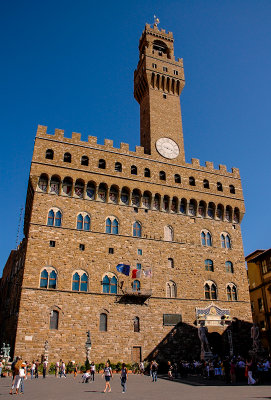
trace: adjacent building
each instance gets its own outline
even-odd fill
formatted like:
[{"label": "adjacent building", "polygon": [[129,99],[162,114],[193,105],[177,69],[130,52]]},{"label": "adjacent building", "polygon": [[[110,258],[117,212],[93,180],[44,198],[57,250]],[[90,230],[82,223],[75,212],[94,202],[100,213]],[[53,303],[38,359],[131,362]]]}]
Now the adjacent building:
[{"label": "adjacent building", "polygon": [[[49,347],[49,361],[60,359],[82,361],[85,357],[86,332],[90,330],[92,342],[91,356],[97,363],[106,360],[132,362],[146,358],[151,354],[157,355],[158,345],[174,338],[177,329],[183,329],[185,338],[179,346],[184,353],[187,339],[191,349],[199,356],[199,341],[195,333],[200,322],[204,321],[219,350],[219,338],[233,318],[252,321],[242,240],[241,223],[245,210],[239,169],[233,167],[230,173],[224,164],[215,169],[212,162],[201,163],[194,158],[189,164],[185,160],[180,102],[180,96],[185,84],[183,60],[174,57],[174,41],[172,33],[147,24],[139,41],[139,60],[134,75],[134,96],[140,106],[140,144],[133,152],[125,142],[115,149],[112,140],[105,139],[104,145],[97,144],[97,138],[89,136],[87,142],[81,141],[80,133],[73,133],[71,138],[64,137],[64,130],[56,129],[54,134],[48,133],[46,126],[38,126],[31,165],[26,202],[24,229],[25,239],[21,246],[13,253],[4,270],[1,286],[2,299],[5,311],[1,316],[1,341],[11,342],[14,353],[30,359],[42,356],[46,339]],[[120,272],[119,263],[130,267],[129,276]],[[12,305],[7,303],[12,296]]]}]

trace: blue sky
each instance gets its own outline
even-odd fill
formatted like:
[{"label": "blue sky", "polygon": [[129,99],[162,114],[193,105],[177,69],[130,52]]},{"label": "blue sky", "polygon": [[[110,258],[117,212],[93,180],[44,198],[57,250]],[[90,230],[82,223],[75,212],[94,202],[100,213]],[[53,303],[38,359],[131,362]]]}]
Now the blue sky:
[{"label": "blue sky", "polygon": [[[269,235],[271,219],[267,206],[271,195],[270,177],[271,119],[270,101],[271,85],[271,0],[176,0],[166,0],[108,1],[98,2],[83,0],[72,1],[68,0],[24,1],[10,0],[0,2],[1,61],[0,65],[1,179],[1,208],[2,212],[0,260],[0,273],[3,268],[10,251],[15,248],[21,207],[25,204],[26,190],[37,124],[47,125],[50,133],[56,128],[64,129],[66,136],[70,137],[72,131],[81,132],[84,140],[90,135],[98,136],[98,143],[103,143],[104,138],[112,139],[117,147],[121,141],[130,143],[131,148],[139,144],[139,107],[133,97],[133,72],[138,62],[138,41],[146,22],[153,23],[153,13],[161,19],[160,27],[173,32],[175,40],[175,55],[184,59],[186,84],[181,97],[186,160],[190,161],[191,157],[200,158],[202,166],[205,161],[213,161],[215,166],[225,164],[229,169],[234,166],[240,168],[245,199],[246,213],[242,225],[245,255],[259,248],[271,248]],[[22,239],[22,229],[18,235]]]}]

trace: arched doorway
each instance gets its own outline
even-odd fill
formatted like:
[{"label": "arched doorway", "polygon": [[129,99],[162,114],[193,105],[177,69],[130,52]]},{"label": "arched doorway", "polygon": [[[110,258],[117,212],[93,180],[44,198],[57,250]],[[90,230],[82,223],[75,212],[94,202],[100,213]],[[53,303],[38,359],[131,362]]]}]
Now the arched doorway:
[{"label": "arched doorway", "polygon": [[223,344],[222,337],[219,333],[215,332],[211,333],[209,333],[208,337],[209,345],[211,350],[214,355],[222,355],[224,352],[224,348]]}]

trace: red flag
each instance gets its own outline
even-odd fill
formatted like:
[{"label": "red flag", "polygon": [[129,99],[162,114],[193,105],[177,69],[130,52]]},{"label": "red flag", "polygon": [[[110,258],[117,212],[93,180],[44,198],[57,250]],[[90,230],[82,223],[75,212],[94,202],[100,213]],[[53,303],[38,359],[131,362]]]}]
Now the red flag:
[{"label": "red flag", "polygon": [[135,269],[133,270],[132,271],[132,279],[139,278],[140,278],[141,272],[140,270]]}]

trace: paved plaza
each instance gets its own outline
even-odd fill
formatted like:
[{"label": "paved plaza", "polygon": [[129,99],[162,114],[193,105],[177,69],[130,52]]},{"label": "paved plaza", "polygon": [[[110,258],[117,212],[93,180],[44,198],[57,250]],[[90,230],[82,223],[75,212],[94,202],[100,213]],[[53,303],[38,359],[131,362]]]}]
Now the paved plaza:
[{"label": "paved plaza", "polygon": [[[111,393],[103,393],[104,386],[104,380],[100,375],[96,375],[95,382],[84,384],[81,383],[81,375],[75,378],[71,375],[66,378],[57,379],[53,376],[49,376],[45,379],[41,378],[30,380],[29,377],[25,383],[25,394],[22,396],[15,396],[28,400],[62,400],[106,399],[115,400],[125,398],[131,400],[148,399],[163,400],[181,399],[188,400],[221,400],[228,399],[232,400],[249,399],[271,399],[271,386],[239,386],[225,385],[221,383],[205,382],[196,380],[184,381],[171,381],[159,378],[156,383],[153,384],[149,376],[129,375],[127,392],[122,394],[120,382],[120,375],[114,374]],[[0,399],[6,399],[11,397],[9,393],[11,381],[10,377],[0,379]]]}]

